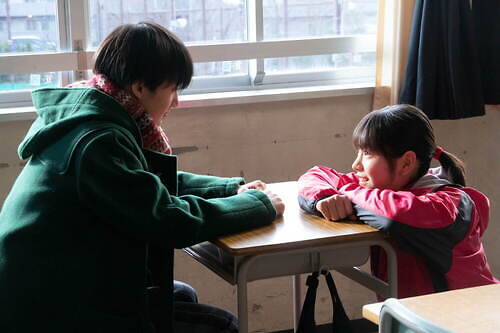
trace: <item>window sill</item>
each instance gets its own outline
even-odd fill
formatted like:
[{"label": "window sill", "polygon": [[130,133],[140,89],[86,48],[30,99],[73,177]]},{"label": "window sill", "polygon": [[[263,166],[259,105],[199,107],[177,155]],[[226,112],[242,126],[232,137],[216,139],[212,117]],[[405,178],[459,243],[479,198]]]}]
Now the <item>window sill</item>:
[{"label": "window sill", "polygon": [[[333,97],[342,96],[365,95],[373,93],[373,87],[365,84],[359,85],[351,84],[349,85],[336,85],[271,89],[259,89],[247,91],[241,91],[214,93],[183,95],[179,96],[179,109],[228,105],[295,100]],[[0,108],[0,122],[31,120],[36,119],[36,113],[33,106],[27,106],[25,107]]]}]

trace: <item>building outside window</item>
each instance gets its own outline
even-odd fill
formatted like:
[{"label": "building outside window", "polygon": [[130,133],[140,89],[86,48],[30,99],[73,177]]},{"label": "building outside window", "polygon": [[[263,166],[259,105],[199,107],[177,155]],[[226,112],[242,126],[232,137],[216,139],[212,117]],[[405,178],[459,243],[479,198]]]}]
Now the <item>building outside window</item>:
[{"label": "building outside window", "polygon": [[48,31],[50,27],[50,21],[48,20],[43,20],[39,23],[41,23],[41,30],[46,31]]},{"label": "building outside window", "polygon": [[3,24],[4,29],[0,29],[0,108],[4,103],[8,106],[12,104],[16,105],[18,99],[22,100],[21,105],[29,102],[29,96],[26,92],[42,87],[60,85],[60,75],[54,72],[23,73],[24,63],[19,64],[19,72],[7,74],[1,71],[2,67],[10,70],[12,66],[2,66],[3,61],[2,55],[17,54],[22,61],[23,54],[45,52],[55,52],[59,43],[59,36],[56,27],[57,9],[55,0],[28,1],[22,0],[0,0],[0,20]]},{"label": "building outside window", "polygon": [[30,19],[29,19],[25,21],[26,23],[26,30],[29,31],[33,31],[37,30],[38,22],[34,20]]}]

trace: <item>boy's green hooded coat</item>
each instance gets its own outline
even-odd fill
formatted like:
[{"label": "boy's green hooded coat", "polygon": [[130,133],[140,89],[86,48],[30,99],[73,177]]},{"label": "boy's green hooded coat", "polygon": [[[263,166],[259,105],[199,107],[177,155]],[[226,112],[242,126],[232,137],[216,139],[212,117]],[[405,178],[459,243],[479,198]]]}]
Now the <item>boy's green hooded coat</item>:
[{"label": "boy's green hooded coat", "polygon": [[32,94],[38,116],[19,148],[19,155],[28,161],[15,183],[0,212],[0,332],[49,332],[53,333],[84,332],[150,332],[150,318],[145,290],[149,283],[147,275],[148,248],[161,248],[168,252],[165,267],[170,285],[172,280],[172,249],[184,247],[219,236],[269,224],[275,218],[276,212],[266,195],[254,189],[235,195],[242,178],[222,178],[177,172],[175,157],[142,150],[140,134],[134,121],[114,99],[95,89],[63,89],[40,89]]}]

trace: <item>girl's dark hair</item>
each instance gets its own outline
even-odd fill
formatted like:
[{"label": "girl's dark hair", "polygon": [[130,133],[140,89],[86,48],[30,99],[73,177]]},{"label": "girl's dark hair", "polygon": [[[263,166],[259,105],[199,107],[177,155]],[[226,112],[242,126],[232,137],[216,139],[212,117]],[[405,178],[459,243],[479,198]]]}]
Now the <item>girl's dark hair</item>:
[{"label": "girl's dark hair", "polygon": [[136,82],[143,82],[151,91],[163,84],[175,84],[178,89],[184,89],[189,85],[193,74],[193,63],[187,48],[173,33],[160,25],[149,22],[141,22],[136,24],[128,24],[122,25],[113,30],[101,43],[96,51],[94,73],[104,75],[112,82],[121,88],[125,88]]},{"label": "girl's dark hair", "polygon": [[[391,168],[394,168],[394,160],[402,155],[407,151],[415,152],[419,165],[417,173],[411,183],[427,173],[432,158],[437,148],[432,126],[427,116],[419,109],[410,105],[393,105],[369,113],[363,117],[354,130],[353,135],[353,144],[356,149],[365,149],[369,151],[379,153],[387,159]],[[453,183],[465,186],[465,168],[463,162],[451,153],[444,151],[438,159],[444,171]]]}]

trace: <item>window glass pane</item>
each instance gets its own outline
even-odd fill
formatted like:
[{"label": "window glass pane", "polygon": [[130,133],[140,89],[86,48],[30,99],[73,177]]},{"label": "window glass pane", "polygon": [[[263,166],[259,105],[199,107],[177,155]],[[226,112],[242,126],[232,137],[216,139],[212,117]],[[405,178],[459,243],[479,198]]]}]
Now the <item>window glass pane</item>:
[{"label": "window glass pane", "polygon": [[60,85],[60,73],[56,72],[46,72],[44,73],[16,74],[6,75],[0,75],[0,91],[25,90],[31,90],[39,88],[48,87],[55,87]]},{"label": "window glass pane", "polygon": [[264,38],[268,40],[271,39],[282,39],[339,35],[375,34],[376,30],[377,0],[263,0],[264,10]]},{"label": "window glass pane", "polygon": [[186,43],[203,43],[215,41],[241,41],[246,40],[246,0],[154,0],[136,1],[114,0],[89,0],[91,44],[95,48],[103,38],[117,26],[124,23],[136,23],[140,21],[152,21],[162,25],[172,31]]},{"label": "window glass pane", "polygon": [[231,75],[244,74],[248,73],[248,61],[225,61],[221,62],[194,63],[194,76],[216,76]]},{"label": "window glass pane", "polygon": [[[57,17],[57,5],[56,0],[39,0],[35,1],[15,0],[4,0],[0,2],[0,53],[22,53],[45,52],[55,51],[58,49],[59,39]],[[54,72],[44,73],[18,74],[0,75],[0,91],[5,92],[9,91],[30,90],[42,87],[53,87],[58,85],[60,81],[60,75]]]},{"label": "window glass pane", "polygon": [[39,0],[35,1],[15,0],[0,1],[0,53],[41,52],[54,51],[58,48],[59,42],[57,16],[57,5],[56,0]]},{"label": "window glass pane", "polygon": [[265,59],[265,69],[267,74],[282,72],[301,72],[308,71],[329,70],[341,68],[356,67],[375,67],[375,52],[363,52],[361,53],[342,53],[327,55],[309,56],[295,57],[275,58]]}]

